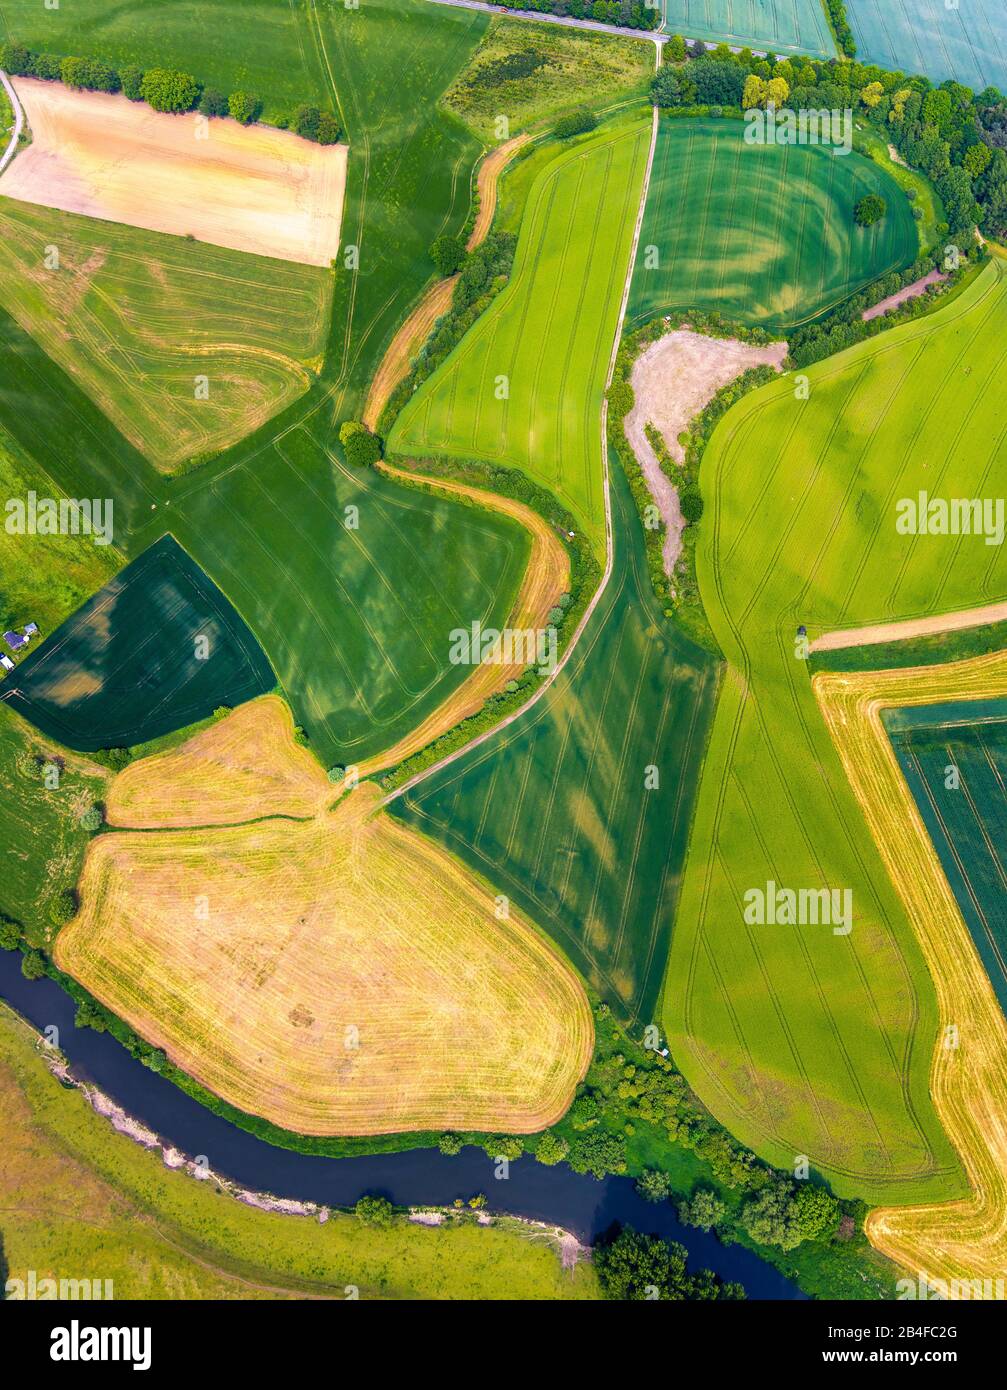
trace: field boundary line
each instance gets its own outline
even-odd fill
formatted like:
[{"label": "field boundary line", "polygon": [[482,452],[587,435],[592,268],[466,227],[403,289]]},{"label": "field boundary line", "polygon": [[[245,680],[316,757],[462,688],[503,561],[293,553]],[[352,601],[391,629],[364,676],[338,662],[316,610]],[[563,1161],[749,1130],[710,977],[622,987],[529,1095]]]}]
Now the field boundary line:
[{"label": "field boundary line", "polygon": [[4,171],[16,152],[24,124],[24,115],[23,108],[15,90],[6,73],[0,69],[0,81],[11,103],[15,118],[15,126],[8,147],[0,159],[0,174]]},{"label": "field boundary line", "polygon": [[[653,106],[650,143],[625,279],[619,315],[615,330],[606,379],[600,420],[606,529],[606,561],[603,575],[582,616],[563,655],[551,673],[524,704],[498,723],[458,749],[416,774],[386,796],[380,804],[384,807],[491,738],[523,716],[543,697],[564,669],[577,646],[607,587],[613,571],[614,555],[612,512],[607,433],[608,404],[607,397],[620,344],[646,204],[656,145],[659,113]],[[655,45],[655,58],[660,63],[660,45]]]}]

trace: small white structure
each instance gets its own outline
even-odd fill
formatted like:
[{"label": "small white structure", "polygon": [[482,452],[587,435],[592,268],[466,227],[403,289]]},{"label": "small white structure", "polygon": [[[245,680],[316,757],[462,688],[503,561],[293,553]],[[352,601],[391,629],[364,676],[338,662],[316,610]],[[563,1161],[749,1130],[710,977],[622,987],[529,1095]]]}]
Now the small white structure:
[{"label": "small white structure", "polygon": [[15,663],[10,658],[5,655],[0,655],[0,666],[7,671],[15,670]]}]

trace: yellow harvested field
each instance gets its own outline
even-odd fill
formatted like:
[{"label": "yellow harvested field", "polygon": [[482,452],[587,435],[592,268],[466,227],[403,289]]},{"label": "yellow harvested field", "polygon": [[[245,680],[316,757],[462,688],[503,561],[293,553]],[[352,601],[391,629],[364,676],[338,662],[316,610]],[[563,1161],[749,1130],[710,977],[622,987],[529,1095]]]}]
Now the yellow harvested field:
[{"label": "yellow harvested field", "polygon": [[108,796],[106,818],[112,826],[139,829],[163,829],[234,824],[266,814],[304,819],[315,816],[339,795],[314,756],[295,741],[291,710],[279,696],[267,695],[244,704],[177,747],[131,764],[114,779]]},{"label": "yellow harvested field", "polygon": [[[570,576],[569,556],[553,528],[539,513],[519,501],[464,484],[398,469],[384,462],[378,466],[392,477],[470,500],[515,518],[531,533],[531,554],[507,624],[516,631],[545,628],[550,609],[569,588]],[[418,726],[395,744],[359,766],[359,776],[369,776],[385,768],[393,767],[424,747],[481,708],[485,701],[522,672],[524,666],[486,663],[475,666],[466,680]]]},{"label": "yellow harvested field", "polygon": [[488,234],[495,214],[499,180],[505,168],[519,150],[530,141],[531,136],[526,132],[512,138],[490,151],[481,162],[477,178],[477,188],[479,195],[479,207],[472,232],[467,243],[467,249],[471,251],[480,245]]},{"label": "yellow harvested field", "polygon": [[930,1284],[942,1281],[951,1297],[989,1297],[984,1280],[1003,1280],[1007,1269],[1007,1023],[895,756],[880,717],[883,708],[1007,696],[1007,653],[1000,652],[941,666],[849,674],[818,673],[813,682],[819,704],[891,878],[902,897],[921,944],[937,993],[940,1015],[930,1081],[934,1105],[966,1171],[972,1192],[967,1199],[941,1204],[872,1210],[865,1227],[875,1247]]},{"label": "yellow harvested field", "polygon": [[18,77],[14,83],[32,131],[32,142],[0,177],[0,195],[127,225],[184,236],[237,250],[325,267],[337,256],[347,162],[345,145],[322,147],[293,134],[257,125],[245,127],[230,119],[161,114],[119,95],[73,91],[58,83]]},{"label": "yellow harvested field", "polygon": [[[357,1135],[440,1128],[536,1132],[562,1116],[591,1058],[594,1022],[578,976],[533,926],[513,911],[499,921],[491,890],[438,846],[379,811],[379,789],[366,782],[308,820],[271,816],[274,775],[288,754],[257,735],[249,759],[234,761],[250,709],[272,726],[271,702],[257,701],[206,732],[221,737],[233,719],[239,726],[236,742],[195,751],[210,790],[214,770],[234,765],[249,794],[243,806],[229,802],[244,823],[210,829],[118,830],[97,837],[90,846],[79,888],[82,908],[54,944],[58,964],[198,1081],[233,1105],[290,1130],[313,1135]],[[148,761],[169,824],[178,824],[165,772],[169,757],[185,757],[206,733],[174,754]],[[303,786],[291,768],[280,775],[281,801]],[[247,761],[257,761],[261,786],[248,786]],[[135,781],[145,767],[142,761],[119,776]],[[133,787],[130,805],[143,802]]]}]

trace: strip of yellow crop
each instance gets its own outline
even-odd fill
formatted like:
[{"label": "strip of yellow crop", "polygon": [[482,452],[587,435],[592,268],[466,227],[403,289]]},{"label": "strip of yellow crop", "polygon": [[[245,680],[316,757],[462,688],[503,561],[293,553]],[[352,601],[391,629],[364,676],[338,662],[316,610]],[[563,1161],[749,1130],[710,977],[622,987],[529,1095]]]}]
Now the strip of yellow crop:
[{"label": "strip of yellow crop", "polygon": [[892,880],[904,901],[934,981],[941,1016],[931,1070],[931,1091],[938,1114],[965,1167],[972,1191],[967,1199],[942,1204],[876,1209],[869,1214],[865,1229],[874,1246],[930,1285],[942,1280],[952,1297],[989,1296],[990,1288],[974,1281],[1003,1279],[1007,1270],[1007,1024],[880,718],[884,708],[1007,696],[1007,651],[940,666],[879,672],[819,673],[813,682],[819,705]]}]

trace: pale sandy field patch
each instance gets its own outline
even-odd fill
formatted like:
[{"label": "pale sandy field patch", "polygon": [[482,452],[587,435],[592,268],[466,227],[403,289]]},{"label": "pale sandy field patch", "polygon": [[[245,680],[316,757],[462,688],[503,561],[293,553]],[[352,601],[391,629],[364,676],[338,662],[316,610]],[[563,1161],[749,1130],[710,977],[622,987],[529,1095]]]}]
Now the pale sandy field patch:
[{"label": "pale sandy field patch", "polygon": [[313,265],[327,266],[338,253],[347,159],[346,145],[322,147],[288,132],[213,118],[206,124],[208,139],[197,139],[198,115],[164,115],[120,95],[75,92],[60,84],[19,77],[14,84],[25,110],[34,140],[0,177],[0,195],[150,230],[191,237],[220,246]]}]

